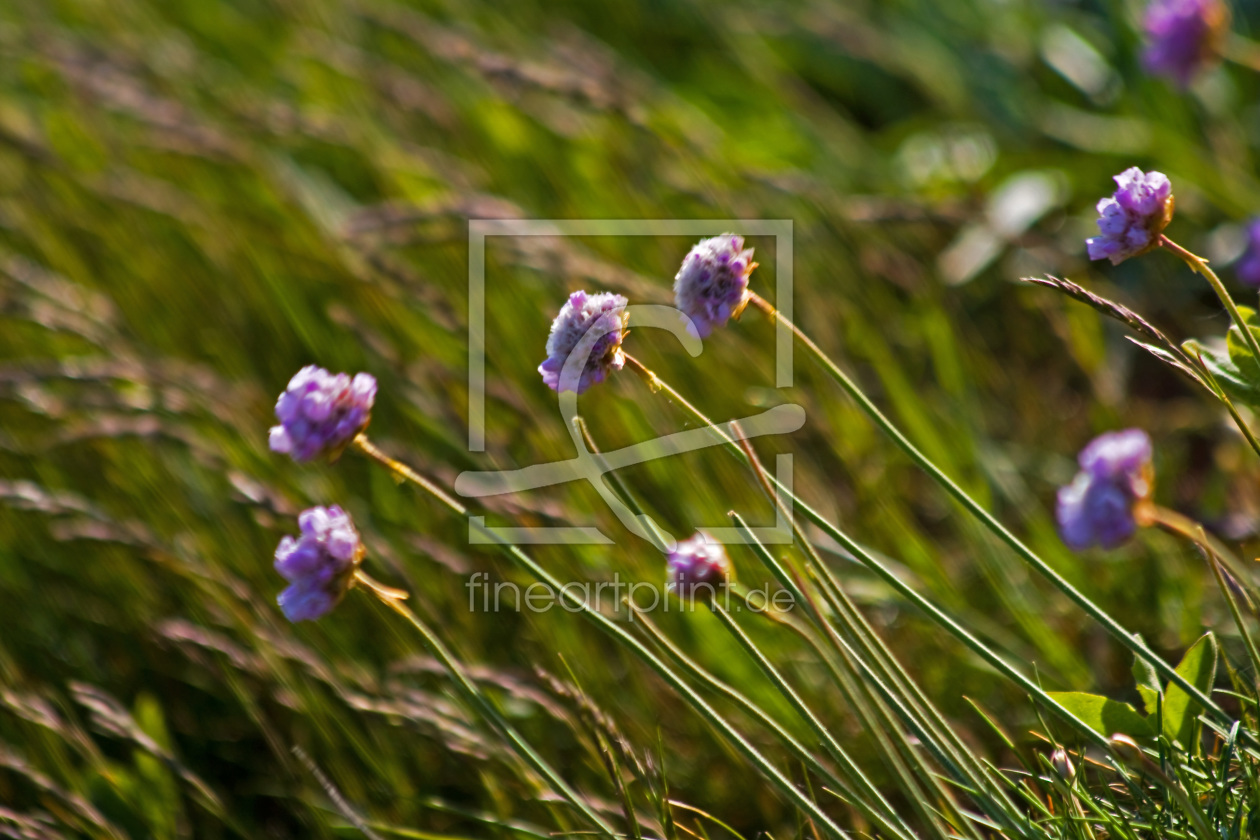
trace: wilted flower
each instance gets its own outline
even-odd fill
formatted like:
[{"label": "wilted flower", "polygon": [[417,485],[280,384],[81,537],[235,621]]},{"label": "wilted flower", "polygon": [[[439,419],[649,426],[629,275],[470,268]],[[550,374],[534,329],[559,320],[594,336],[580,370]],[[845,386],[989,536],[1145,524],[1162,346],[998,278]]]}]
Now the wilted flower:
[{"label": "wilted flower", "polygon": [[749,276],[758,263],[752,262],[753,248],[743,249],[743,237],[730,233],[702,240],[690,250],[676,276],[674,286],[677,308],[691,318],[688,330],[701,339],[707,337],[715,327],[723,326],[731,317],[738,317],[748,302],[748,286]]},{"label": "wilted flower", "polygon": [[1160,172],[1143,173],[1138,167],[1132,167],[1113,178],[1119,186],[1111,198],[1103,198],[1096,207],[1100,217],[1097,223],[1101,235],[1086,240],[1088,254],[1091,260],[1110,259],[1114,265],[1158,247],[1162,232],[1172,218],[1174,202],[1170,180]]},{"label": "wilted flower", "polygon": [[1236,272],[1239,280],[1248,286],[1260,287],[1260,217],[1251,221],[1248,226],[1248,245],[1246,250],[1237,265]]},{"label": "wilted flower", "polygon": [[1147,8],[1142,25],[1149,41],[1142,57],[1145,67],[1152,74],[1168,77],[1182,87],[1187,86],[1196,74],[1217,59],[1228,30],[1230,12],[1222,0],[1153,0]]},{"label": "wilted flower", "polygon": [[729,580],[731,573],[731,564],[721,543],[703,532],[698,531],[692,538],[678,542],[674,551],[667,558],[668,588],[685,598],[693,596],[697,587],[708,586],[711,594],[717,587]]},{"label": "wilted flower", "polygon": [[1061,537],[1070,548],[1081,550],[1096,544],[1104,548],[1113,548],[1128,539],[1136,531],[1135,506],[1148,499],[1153,486],[1152,443],[1144,431],[1137,428],[1104,434],[1094,439],[1080,454],[1078,459],[1081,469],[1072,483],[1061,488],[1057,500],[1057,516]]},{"label": "wilted flower", "polygon": [[[546,385],[554,390],[583,393],[592,385],[603,381],[610,372],[619,370],[624,366],[625,358],[621,345],[625,334],[628,315],[626,311],[627,301],[625,297],[611,293],[588,294],[584,291],[573,292],[553,322],[546,346],[547,357],[538,369]],[[566,362],[574,351],[586,358],[582,370],[564,371]]]},{"label": "wilted flower", "polygon": [[337,506],[308,508],[299,517],[300,534],[296,539],[290,536],[283,537],[275,553],[275,568],[291,585],[281,592],[277,600],[289,621],[315,620],[327,613],[338,603],[352,584],[354,572],[361,561],[364,549],[350,516]]},{"label": "wilted flower", "polygon": [[290,454],[297,462],[306,461],[322,455],[336,458],[351,440],[368,425],[377,387],[376,379],[367,373],[358,373],[352,378],[346,373],[335,374],[311,364],[298,372],[278,399],[275,411],[280,424],[270,429],[270,447],[273,451]]}]

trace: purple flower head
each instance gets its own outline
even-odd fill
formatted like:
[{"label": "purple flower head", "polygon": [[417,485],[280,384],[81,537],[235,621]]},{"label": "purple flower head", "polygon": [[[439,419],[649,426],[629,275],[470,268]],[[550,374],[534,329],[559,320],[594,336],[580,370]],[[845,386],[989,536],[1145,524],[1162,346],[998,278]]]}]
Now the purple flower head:
[{"label": "purple flower head", "polygon": [[[603,381],[610,372],[619,370],[624,366],[625,358],[621,346],[626,330],[628,315],[626,311],[627,301],[625,297],[611,293],[588,294],[583,290],[571,294],[552,324],[546,347],[547,357],[538,368],[545,384],[556,391],[573,391],[581,395],[592,385]],[[575,352],[573,369],[565,370],[566,363]],[[584,359],[586,364],[579,368],[578,363]]]},{"label": "purple flower head", "polygon": [[1138,428],[1100,435],[1082,450],[1078,459],[1081,469],[1072,482],[1059,490],[1057,500],[1057,516],[1061,537],[1068,546],[1076,550],[1082,550],[1096,544],[1104,548],[1115,548],[1133,535],[1137,527],[1134,512],[1136,505],[1149,497],[1153,482],[1152,445],[1147,434]]},{"label": "purple flower head", "polygon": [[721,543],[703,532],[699,531],[689,539],[678,542],[674,551],[669,554],[667,561],[668,588],[685,598],[694,597],[697,588],[707,587],[709,594],[713,594],[719,586],[727,582],[731,575],[731,564]]},{"label": "purple flower head", "polygon": [[1174,202],[1170,180],[1160,172],[1144,173],[1135,166],[1114,177],[1118,187],[1112,197],[1102,199],[1097,206],[1099,235],[1086,240],[1088,255],[1091,260],[1109,259],[1114,265],[1158,247],[1162,232],[1172,218]]},{"label": "purple flower head", "polygon": [[365,551],[350,516],[337,506],[308,508],[299,515],[300,536],[284,536],[275,552],[275,569],[291,584],[279,594],[277,600],[287,618],[293,622],[318,619],[331,610],[342,598],[353,582],[353,575]]},{"label": "purple flower head", "polygon": [[1236,272],[1240,281],[1249,286],[1260,287],[1260,217],[1252,220],[1248,226],[1248,244],[1247,248],[1237,265]]},{"label": "purple flower head", "polygon": [[1220,0],[1154,0],[1148,6],[1144,15],[1143,26],[1148,42],[1143,54],[1143,63],[1150,74],[1167,77],[1183,88],[1189,85],[1195,75],[1217,59],[1229,26],[1229,14],[1227,6]]},{"label": "purple flower head", "polygon": [[376,379],[367,373],[358,373],[352,378],[346,373],[335,374],[311,364],[298,371],[276,403],[276,415],[281,424],[270,428],[270,447],[273,451],[289,454],[300,463],[324,455],[335,459],[358,433],[367,427],[377,388]]},{"label": "purple flower head", "polygon": [[677,308],[690,318],[688,331],[700,338],[706,338],[714,328],[722,326],[732,317],[738,317],[748,302],[747,288],[750,274],[757,265],[752,259],[753,249],[743,249],[743,237],[730,233],[702,240],[690,250],[675,278],[674,288]]}]

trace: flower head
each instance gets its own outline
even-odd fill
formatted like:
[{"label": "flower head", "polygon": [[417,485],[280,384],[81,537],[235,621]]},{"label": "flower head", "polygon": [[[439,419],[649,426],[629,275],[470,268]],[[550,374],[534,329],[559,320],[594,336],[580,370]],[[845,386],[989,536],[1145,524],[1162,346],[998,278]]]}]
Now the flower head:
[{"label": "flower head", "polygon": [[1076,771],[1073,763],[1067,751],[1060,747],[1055,749],[1052,754],[1050,760],[1051,765],[1059,776],[1066,780],[1070,780],[1074,776]]},{"label": "flower head", "polygon": [[1057,516],[1061,537],[1070,548],[1081,550],[1096,544],[1104,548],[1116,547],[1132,536],[1137,527],[1134,511],[1138,503],[1146,501],[1151,493],[1153,477],[1151,440],[1144,431],[1137,428],[1104,434],[1094,439],[1080,454],[1078,460],[1081,470],[1070,484],[1060,488],[1057,499]]},{"label": "flower head", "polygon": [[299,516],[300,536],[284,536],[275,552],[275,569],[291,584],[278,595],[278,602],[289,621],[315,620],[327,613],[339,602],[353,582],[353,574],[362,559],[364,548],[348,514],[337,506],[309,508]]},{"label": "flower head", "polygon": [[1145,11],[1143,26],[1148,42],[1143,55],[1143,62],[1148,72],[1169,78],[1182,87],[1186,87],[1197,73],[1215,61],[1219,55],[1229,24],[1229,11],[1223,0],[1153,0]]},{"label": "flower head", "polygon": [[[584,290],[572,293],[553,322],[546,346],[547,357],[538,368],[545,384],[556,391],[573,391],[581,395],[592,385],[603,381],[610,372],[619,370],[624,366],[625,358],[621,345],[625,335],[628,316],[626,311],[627,301],[625,297],[611,293],[587,294]],[[585,359],[583,367],[566,371],[566,362],[575,351],[578,360]]]},{"label": "flower head", "polygon": [[699,338],[706,338],[715,327],[723,326],[731,317],[738,317],[748,302],[747,288],[750,274],[757,265],[752,259],[753,249],[743,249],[743,237],[728,233],[701,241],[690,250],[676,276],[674,286],[677,308],[692,320],[687,329]]},{"label": "flower head", "polygon": [[1247,249],[1238,263],[1236,270],[1239,280],[1248,286],[1260,287],[1260,217],[1252,220],[1248,226],[1248,244]]},{"label": "flower head", "polygon": [[669,554],[667,560],[668,588],[685,598],[694,596],[697,588],[707,586],[711,595],[718,587],[727,582],[731,575],[731,564],[721,543],[703,532],[698,531],[689,539],[678,542],[674,551]]},{"label": "flower head", "polygon": [[280,424],[270,429],[270,447],[273,451],[290,454],[297,462],[307,461],[319,456],[337,457],[351,440],[368,425],[377,387],[376,379],[367,373],[358,373],[352,378],[346,373],[335,374],[311,364],[298,372],[278,399],[275,411]]},{"label": "flower head", "polygon": [[1114,177],[1118,187],[1112,197],[1102,199],[1097,206],[1100,235],[1086,240],[1090,260],[1109,259],[1114,265],[1158,247],[1161,234],[1172,218],[1174,202],[1170,180],[1160,172],[1144,173],[1135,166]]}]

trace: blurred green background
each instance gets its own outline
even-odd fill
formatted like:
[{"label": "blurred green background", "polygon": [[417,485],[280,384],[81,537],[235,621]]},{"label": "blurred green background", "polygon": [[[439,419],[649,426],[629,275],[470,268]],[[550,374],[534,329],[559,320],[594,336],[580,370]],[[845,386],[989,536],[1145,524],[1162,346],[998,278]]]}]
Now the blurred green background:
[{"label": "blurred green background", "polygon": [[[797,320],[875,395],[918,443],[1083,590],[1173,658],[1209,626],[1235,644],[1205,567],[1185,546],[1154,532],[1115,552],[1070,555],[1053,532],[1053,494],[1093,433],[1140,425],[1156,440],[1159,502],[1203,519],[1230,541],[1251,540],[1260,514],[1257,464],[1222,411],[1084,307],[1018,277],[1064,275],[1134,307],[1175,338],[1222,335],[1226,321],[1208,287],[1161,253],[1113,268],[1084,261],[1095,201],[1130,164],[1167,172],[1178,196],[1171,236],[1224,266],[1242,249],[1240,224],[1259,207],[1260,84],[1251,72],[1221,67],[1183,94],[1140,74],[1134,4],[1008,0],[824,2],[390,2],[386,0],[12,0],[0,6],[0,832],[20,836],[353,836],[352,810],[384,832],[484,837],[548,832],[568,819],[457,697],[407,629],[358,592],[320,623],[290,626],[275,607],[274,546],[305,506],[338,502],[353,514],[370,549],[370,573],[404,589],[518,725],[578,788],[617,813],[579,704],[537,670],[578,682],[644,760],[665,771],[673,798],[713,813],[748,836],[800,832],[791,811],[659,681],[570,613],[469,612],[467,575],[528,582],[487,550],[467,544],[467,525],[356,456],[302,467],[266,450],[274,397],[302,364],[373,373],[381,383],[371,434],[382,447],[448,486],[461,470],[521,466],[573,455],[554,397],[535,374],[553,316],[570,290],[615,290],[640,303],[671,303],[671,280],[692,241],[684,237],[493,238],[487,253],[487,452],[467,451],[467,218],[790,218]],[[792,401],[806,407],[807,427],[759,449],[794,453],[796,490],[1052,688],[1134,696],[1127,655],[965,517],[797,350],[794,389],[774,389],[774,327],[752,310],[690,358],[664,334],[633,333],[627,347],[718,421]],[[997,762],[1004,754],[962,695],[980,702],[1024,744],[1037,721],[1026,700],[833,547],[828,555],[875,623],[941,706]],[[661,580],[662,555],[625,532],[588,484],[485,500],[489,525],[598,525],[616,546],[540,547],[533,554],[563,580]],[[711,449],[626,470],[624,480],[672,533],[725,524],[728,509],[768,525],[773,512],[732,458]],[[586,394],[579,405],[601,447],[619,447],[688,426],[687,417],[627,372]],[[787,708],[707,613],[660,615],[661,626],[692,655],[778,713]],[[763,627],[756,636],[814,696],[859,756],[872,749],[799,646]],[[774,295],[774,239],[749,237],[761,263],[753,288]],[[765,578],[751,552],[731,549],[741,581]],[[1260,23],[1255,6],[1235,7],[1236,32]]]}]

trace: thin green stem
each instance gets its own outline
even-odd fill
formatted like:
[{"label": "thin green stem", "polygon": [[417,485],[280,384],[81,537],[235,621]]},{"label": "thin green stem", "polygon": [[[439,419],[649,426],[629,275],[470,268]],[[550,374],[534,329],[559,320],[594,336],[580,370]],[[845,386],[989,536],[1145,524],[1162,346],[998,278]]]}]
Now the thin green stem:
[{"label": "thin green stem", "polygon": [[549,784],[607,836],[614,839],[617,835],[616,831],[595,812],[585,800],[569,787],[564,780],[503,717],[481,690],[468,676],[459,662],[438,637],[404,602],[399,591],[383,585],[371,578],[360,570],[356,570],[354,579],[371,593],[383,604],[402,616],[418,631],[425,646],[446,668],[465,697],[477,708],[486,720],[510,742],[521,757],[546,779]]},{"label": "thin green stem", "polygon": [[1245,565],[1234,552],[1213,536],[1207,533],[1200,523],[1173,510],[1152,504],[1148,504],[1140,507],[1136,517],[1141,524],[1149,523],[1157,525],[1170,532],[1189,540],[1214,555],[1241,587],[1249,609],[1254,613],[1256,606],[1247,590],[1244,575]]},{"label": "thin green stem", "polygon": [[600,467],[601,474],[606,477],[612,485],[614,491],[631,511],[642,520],[654,546],[663,553],[667,551],[667,541],[654,520],[646,515],[638,500],[615,470],[610,469],[593,437],[585,420],[580,416],[574,416],[573,423],[586,443],[592,457]]},{"label": "thin green stem", "polygon": [[[1058,703],[1035,683],[1000,657],[980,640],[898,577],[863,547],[775,479],[770,477],[777,490],[792,500],[796,509],[912,603],[961,641],[970,649],[1035,697],[1096,745],[1106,749],[1109,744],[1106,739]],[[732,437],[630,354],[625,354],[627,363],[648,382],[654,391],[661,391],[680,405],[701,423],[710,427],[724,440],[732,453],[747,464],[747,455]]]},{"label": "thin green stem", "polygon": [[1241,314],[1222,282],[1205,260],[1177,244],[1165,235],[1161,235],[1159,244],[1179,257],[1194,271],[1204,277],[1209,283],[1228,312],[1233,323],[1239,330],[1256,360],[1260,363],[1260,344]]},{"label": "thin green stem", "polygon": [[[827,727],[817,717],[799,694],[724,609],[715,603],[710,603],[711,610],[772,683],[820,739],[825,749],[835,758],[842,761],[847,757]],[[944,836],[933,813],[926,806],[918,786],[913,780],[904,764],[897,761],[895,769],[901,777],[905,792],[919,812],[920,818],[933,827],[938,835]],[[849,680],[847,685],[841,688],[847,694],[857,689]],[[855,708],[860,702],[854,697],[845,698]],[[879,731],[872,727],[871,735],[877,735]]]},{"label": "thin green stem", "polygon": [[[481,536],[504,551],[511,559],[553,590],[577,611],[635,654],[677,692],[771,782],[779,792],[821,826],[829,835],[840,840],[848,840],[848,835],[808,796],[771,762],[728,721],[719,714],[684,680],[663,662],[637,638],[587,603],[584,599],[565,586],[528,555],[490,529],[470,520],[470,524]],[[413,482],[458,514],[465,515],[468,510],[430,481],[379,450],[361,433],[354,441],[355,448],[401,477]]]},{"label": "thin green stem", "polygon": [[[1236,558],[1217,540],[1208,534],[1202,525],[1176,512],[1151,505],[1144,513],[1146,518],[1170,531],[1191,541],[1205,556],[1215,577],[1244,643],[1255,674],[1260,674],[1260,655],[1240,609],[1233,591],[1222,567],[1230,557],[1237,564]],[[1237,573],[1230,569],[1231,576],[1242,583]],[[1248,598],[1248,605],[1254,614],[1255,607]],[[1248,597],[1244,589],[1244,598]]]},{"label": "thin green stem", "polygon": [[[807,562],[827,601],[861,649],[861,653],[841,654],[855,660],[880,689],[886,700],[897,708],[902,718],[960,781],[974,786],[978,796],[989,800],[996,817],[1008,821],[1015,806],[975,758],[968,747],[922,690],[849,597],[832,571],[824,562],[793,513],[776,492],[750,441],[742,438],[739,443],[764,492],[792,527],[806,555]],[[812,612],[815,624],[824,629],[837,650],[841,644],[821,612]],[[754,539],[754,544],[770,566],[778,565],[760,543]],[[785,575],[781,570],[776,570],[776,577]],[[792,590],[800,596],[800,586]],[[868,663],[868,659],[875,663],[875,669]],[[1010,826],[1019,832],[1022,827]]]},{"label": "thin green stem", "polygon": [[[874,686],[878,696],[871,699],[881,712],[886,712],[885,704],[889,705],[944,767],[980,801],[988,806],[991,814],[1020,834],[1023,827],[1010,822],[1014,806],[975,761],[970,751],[922,692],[851,599],[823,561],[792,511],[776,492],[750,441],[741,437],[739,443],[764,492],[791,526],[806,556],[807,567],[827,602],[859,650],[854,649],[836,633],[830,622],[807,595],[800,581],[794,581],[793,592],[805,597],[813,623],[823,631],[834,650],[849,667],[861,670],[860,686]],[[903,748],[950,810],[956,808],[951,792],[923,762],[918,752],[907,742]],[[804,636],[839,681],[840,676],[831,660],[811,636]],[[901,741],[904,735],[895,721],[889,721],[889,728]],[[960,830],[968,831],[974,828],[965,820]],[[760,553],[768,554],[758,541],[753,540]],[[739,426],[732,421],[732,428],[740,435]]]},{"label": "thin green stem", "polygon": [[1142,773],[1157,780],[1160,787],[1176,799],[1183,812],[1188,816],[1195,832],[1202,840],[1217,840],[1221,835],[1210,830],[1199,806],[1187,793],[1184,785],[1155,764],[1130,737],[1116,734],[1111,740],[1114,754],[1126,758]]},{"label": "thin green stem", "polygon": [[785,324],[868,416],[922,469],[941,485],[953,498],[1028,564],[1045,577],[1079,607],[1098,622],[1118,641],[1138,656],[1151,664],[1162,676],[1176,684],[1203,705],[1213,716],[1222,721],[1230,721],[1229,715],[1214,701],[1179,673],[1109,614],[1077,589],[1001,523],[913,444],[844,371],[839,368],[817,345],[794,324],[782,317],[772,305],[754,293],[750,293],[751,303]]},{"label": "thin green stem", "polygon": [[[647,615],[629,603],[628,607],[634,614],[634,620],[641,625],[657,646],[695,679],[706,685],[713,691],[729,700],[773,733],[783,744],[799,760],[826,782],[834,786],[871,821],[879,824],[892,835],[906,840],[915,836],[856,763],[845,752],[844,772],[871,800],[857,794],[849,783],[841,779],[834,770],[824,764],[767,712],[733,687],[719,679],[690,658],[667,637]],[[869,801],[879,803],[880,811],[875,810]]]},{"label": "thin green stem", "polygon": [[1205,385],[1216,398],[1225,405],[1236,425],[1255,453],[1260,456],[1260,442],[1216,377],[1203,359],[1201,353],[1197,353],[1192,359],[1197,363]]}]

